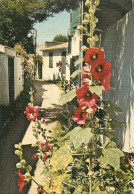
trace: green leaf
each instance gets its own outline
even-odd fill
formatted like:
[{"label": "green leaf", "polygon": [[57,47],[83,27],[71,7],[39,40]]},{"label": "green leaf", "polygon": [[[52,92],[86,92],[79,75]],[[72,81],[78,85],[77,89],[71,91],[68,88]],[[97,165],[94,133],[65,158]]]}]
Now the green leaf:
[{"label": "green leaf", "polygon": [[61,170],[65,170],[67,168],[68,164],[72,162],[73,160],[71,153],[68,151],[68,145],[65,145],[63,146],[55,152],[53,156],[52,157],[50,162],[53,167],[51,171],[53,172]]},{"label": "green leaf", "polygon": [[103,148],[102,154],[103,152],[103,156],[101,156],[98,160],[103,168],[108,168],[109,164],[111,166],[116,170],[118,170],[120,167],[120,157],[123,157],[124,155],[124,154],[120,149],[116,148],[105,148],[104,150]]},{"label": "green leaf", "polygon": [[83,192],[83,187],[81,186],[79,186],[75,189],[74,194],[82,194]]},{"label": "green leaf", "polygon": [[104,87],[102,86],[90,86],[90,88],[89,88],[91,93],[93,93],[91,94],[95,93],[99,96],[103,95],[102,94],[103,89],[104,91]]},{"label": "green leaf", "polygon": [[105,101],[105,105],[104,108],[110,113],[115,113],[116,114],[124,112],[123,111],[121,107],[119,105],[112,101]]},{"label": "green leaf", "polygon": [[82,73],[82,70],[78,69],[80,70],[76,70],[75,73],[74,71],[70,77],[73,78],[74,78],[81,73]]},{"label": "green leaf", "polygon": [[115,119],[112,119],[112,121],[110,121],[111,127],[114,128],[121,128],[126,125],[125,124],[125,123]]},{"label": "green leaf", "polygon": [[84,129],[80,127],[76,127],[71,131],[64,137],[66,139],[67,138],[71,139],[70,140],[73,144],[75,149],[79,148],[84,142],[85,146],[92,138],[94,134],[91,132],[91,128],[84,128]]},{"label": "green leaf", "polygon": [[76,66],[83,62],[83,58],[81,58],[76,61],[74,66]]},{"label": "green leaf", "polygon": [[76,96],[76,89],[75,88],[73,89],[66,94],[61,97],[60,102],[64,104],[73,100]]},{"label": "green leaf", "polygon": [[115,142],[111,141],[109,142],[108,143],[105,147],[106,148],[117,148],[117,146]]}]

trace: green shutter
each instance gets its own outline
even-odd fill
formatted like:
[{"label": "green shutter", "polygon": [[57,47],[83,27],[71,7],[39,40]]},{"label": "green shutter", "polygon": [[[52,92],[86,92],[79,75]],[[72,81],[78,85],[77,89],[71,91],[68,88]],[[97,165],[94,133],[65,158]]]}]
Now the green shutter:
[{"label": "green shutter", "polygon": [[53,68],[53,53],[49,53],[49,68]]},{"label": "green shutter", "polygon": [[72,11],[72,13],[70,13],[70,33],[71,37],[73,34],[74,36],[75,30],[76,29],[79,24],[80,26],[80,17],[81,11],[80,7],[78,8],[77,9]]}]

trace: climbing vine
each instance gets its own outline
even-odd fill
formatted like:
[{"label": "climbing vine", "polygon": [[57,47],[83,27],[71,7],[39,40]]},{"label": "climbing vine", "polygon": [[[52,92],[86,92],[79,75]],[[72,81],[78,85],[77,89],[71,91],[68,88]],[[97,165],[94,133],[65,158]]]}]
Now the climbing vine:
[{"label": "climbing vine", "polygon": [[[112,75],[111,71],[112,67],[111,63],[105,60],[105,53],[103,49],[97,48],[96,43],[99,39],[97,35],[95,35],[96,29],[96,24],[98,20],[95,16],[95,12],[99,4],[99,0],[86,0],[85,5],[89,11],[84,13],[83,25],[77,27],[78,29],[83,32],[83,36],[87,36],[87,42],[90,46],[83,45],[82,47],[83,51],[86,51],[84,58],[76,61],[75,66],[79,65],[83,60],[84,64],[82,69],[77,70],[71,77],[75,78],[78,74],[82,74],[82,86],[76,90],[75,88],[68,92],[61,98],[61,102],[70,106],[75,107],[72,119],[74,122],[74,129],[72,123],[69,127],[70,122],[66,122],[67,132],[61,138],[59,147],[55,143],[51,144],[48,140],[46,134],[46,130],[41,126],[45,119],[39,117],[39,107],[33,106],[33,90],[30,91],[31,101],[25,112],[27,119],[34,122],[33,133],[37,140],[36,144],[32,146],[37,147],[37,153],[33,157],[34,160],[39,159],[43,161],[44,165],[43,173],[47,177],[44,185],[40,185],[32,176],[31,173],[32,167],[26,163],[25,159],[23,159],[22,147],[21,143],[15,145],[16,150],[15,153],[20,157],[20,162],[16,164],[16,167],[22,170],[24,174],[20,171],[16,172],[19,176],[19,186],[21,191],[26,183],[32,179],[38,186],[37,193],[68,193],[79,194],[88,193],[92,194],[109,193],[114,194],[127,192],[127,193],[131,192],[133,185],[132,181],[134,173],[133,164],[133,158],[130,158],[129,155],[124,153],[119,149],[114,141],[115,133],[115,129],[123,126],[125,124],[114,118],[117,115],[122,113],[122,109],[115,102],[109,101],[104,101],[101,93],[106,92],[110,89],[110,78]],[[66,110],[67,120],[70,121],[70,114],[67,115],[67,111]],[[42,140],[39,139],[41,135]]]}]

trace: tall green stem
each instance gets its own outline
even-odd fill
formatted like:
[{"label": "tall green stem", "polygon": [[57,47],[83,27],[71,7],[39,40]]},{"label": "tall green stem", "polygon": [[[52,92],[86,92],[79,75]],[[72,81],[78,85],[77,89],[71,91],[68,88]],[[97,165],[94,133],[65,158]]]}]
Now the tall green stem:
[{"label": "tall green stem", "polygon": [[[92,40],[93,35],[93,22],[94,14],[92,11],[91,15],[91,19],[90,28],[90,36]],[[93,6],[94,0],[91,0],[91,4],[90,9],[93,11]],[[93,46],[93,44],[91,40],[90,45],[91,49]]]}]

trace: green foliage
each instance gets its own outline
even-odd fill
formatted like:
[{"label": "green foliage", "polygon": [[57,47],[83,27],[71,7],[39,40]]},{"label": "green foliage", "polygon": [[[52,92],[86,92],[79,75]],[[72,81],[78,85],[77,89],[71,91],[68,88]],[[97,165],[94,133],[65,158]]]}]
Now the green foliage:
[{"label": "green foliage", "polygon": [[113,142],[109,142],[111,143],[108,143],[102,151],[103,155],[98,159],[99,162],[103,168],[109,168],[109,165],[113,167],[116,170],[120,168],[120,158],[124,156],[124,154],[121,150],[117,148],[116,144]]},{"label": "green foliage", "polygon": [[105,102],[105,106],[104,107],[107,111],[107,112],[116,114],[117,115],[120,113],[124,112],[123,111],[119,105],[112,101],[108,101],[110,100],[106,101]]},{"label": "green foliage", "polygon": [[93,133],[91,132],[91,128],[84,128],[84,129],[80,127],[75,127],[74,129],[67,134],[64,138],[64,139],[68,139],[69,138],[75,149],[78,149],[82,144],[87,145],[93,137]]},{"label": "green foliage", "polygon": [[[53,166],[52,171],[53,172],[59,171],[66,170],[67,167],[69,163],[71,163],[73,159],[71,154],[68,150],[68,146],[67,144],[63,146],[55,152],[51,159],[51,165]],[[63,157],[64,156],[66,157]]]},{"label": "green foliage", "polygon": [[67,42],[67,36],[65,35],[60,34],[56,35],[53,39],[53,41],[58,42]]},{"label": "green foliage", "polygon": [[74,78],[81,73],[82,73],[82,70],[78,69],[80,70],[76,70],[75,73],[74,71],[70,77],[73,78]]},{"label": "green foliage", "polygon": [[22,43],[28,53],[33,53],[35,48],[34,41],[36,37],[35,31],[33,27],[35,23],[40,22],[46,19],[50,16],[51,16],[55,13],[59,13],[61,11],[65,10],[65,9],[69,11],[72,7],[74,9],[78,1],[74,0],[70,0],[67,2],[63,1],[65,0],[54,1],[46,0],[47,1],[39,0],[22,0],[24,1],[16,0],[4,0],[0,2],[0,44],[6,45],[7,46],[14,47],[16,43]]},{"label": "green foliage", "polygon": [[76,61],[74,66],[76,66],[83,62],[83,58],[82,58],[80,59],[79,59]]},{"label": "green foliage", "polygon": [[76,96],[76,89],[72,89],[71,91],[61,97],[60,102],[64,104],[73,100]]},{"label": "green foliage", "polygon": [[104,87],[102,86],[90,86],[90,91],[92,94],[95,93],[99,96],[101,96],[104,89]]}]

